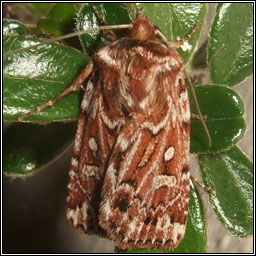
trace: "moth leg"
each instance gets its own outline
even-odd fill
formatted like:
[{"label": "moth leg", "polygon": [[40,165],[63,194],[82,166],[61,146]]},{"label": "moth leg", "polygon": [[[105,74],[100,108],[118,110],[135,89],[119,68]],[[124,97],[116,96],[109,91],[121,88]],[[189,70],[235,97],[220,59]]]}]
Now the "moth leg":
[{"label": "moth leg", "polygon": [[[103,30],[102,32],[103,36],[107,41],[112,42],[117,40],[116,36],[113,31],[109,30]],[[96,6],[93,6],[92,8],[95,15],[98,20],[98,22],[99,22],[101,26],[106,26],[107,24],[104,19],[100,14],[97,9]]]},{"label": "moth leg", "polygon": [[[201,120],[199,115],[191,113],[190,116],[191,114],[191,119]],[[207,120],[207,115],[202,115],[203,119],[203,120]]]},{"label": "moth leg", "polygon": [[216,194],[216,191],[210,187],[205,186],[202,182],[198,181],[198,179],[191,174],[190,175],[191,179],[200,187],[203,189],[211,196]]},{"label": "moth leg", "polygon": [[190,33],[188,34],[183,38],[178,41],[174,42],[173,41],[169,41],[158,29],[156,32],[156,33],[164,42],[170,49],[174,49],[176,50],[182,46],[185,42],[189,40],[196,31],[197,30],[199,26],[199,22],[196,22],[195,26],[194,27]]},{"label": "moth leg", "polygon": [[73,92],[79,89],[87,77],[92,73],[93,69],[93,62],[89,62],[89,63],[80,73],[78,77],[74,80],[70,86],[57,96],[47,102],[40,105],[36,108],[29,111],[18,118],[18,121],[22,121],[32,114],[37,113],[48,107],[51,107],[58,101],[72,92]]},{"label": "moth leg", "polygon": [[186,70],[187,69],[184,69],[184,73],[186,77],[187,81],[188,84],[191,90],[192,96],[193,99],[196,107],[197,113],[198,111],[199,120],[200,120],[202,124],[208,139],[208,146],[210,147],[212,143],[211,141],[211,137],[208,129],[205,122],[204,118],[201,113],[198,101],[196,96],[195,89],[194,85],[192,83],[189,75]]},{"label": "moth leg", "polygon": [[196,22],[195,26],[194,27],[190,33],[185,36],[185,37],[180,40],[176,42],[170,42],[172,46],[172,48],[179,49],[177,48],[181,48],[179,47],[184,44],[184,42],[188,41],[196,31],[197,30],[199,26],[199,22]]}]

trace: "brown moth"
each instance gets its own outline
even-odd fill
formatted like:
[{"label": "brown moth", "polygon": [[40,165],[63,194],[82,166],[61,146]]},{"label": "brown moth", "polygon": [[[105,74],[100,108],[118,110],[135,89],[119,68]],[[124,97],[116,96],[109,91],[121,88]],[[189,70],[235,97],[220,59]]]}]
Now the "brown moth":
[{"label": "brown moth", "polygon": [[77,79],[76,84],[82,82],[90,75],[82,103],[75,140],[69,176],[67,204],[67,218],[76,229],[87,234],[94,234],[114,240],[117,246],[123,249],[141,248],[154,249],[172,249],[176,248],[184,236],[188,212],[189,192],[190,113],[188,96],[184,79],[184,64],[182,59],[175,50],[194,33],[195,29],[185,39],[175,43],[163,40],[163,36],[150,20],[139,12],[135,21],[128,31],[126,36],[112,42],[95,53],[92,62],[88,65]]}]

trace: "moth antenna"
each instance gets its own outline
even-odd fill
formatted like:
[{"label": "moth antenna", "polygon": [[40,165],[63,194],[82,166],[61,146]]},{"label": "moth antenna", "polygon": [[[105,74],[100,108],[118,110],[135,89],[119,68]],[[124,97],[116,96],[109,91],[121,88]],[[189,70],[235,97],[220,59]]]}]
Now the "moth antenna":
[{"label": "moth antenna", "polygon": [[[100,14],[96,7],[97,6],[92,6],[92,9],[101,27],[102,26],[106,26],[107,24],[104,19]],[[112,32],[114,31],[108,30],[103,30],[103,35],[108,41],[113,42],[111,41],[115,41],[117,40],[116,35]]]},{"label": "moth antenna", "polygon": [[184,44],[184,42],[188,41],[193,35],[197,30],[199,28],[199,24],[200,24],[198,20],[189,34],[188,34],[180,40],[176,42],[172,42],[174,43],[173,47],[177,49],[181,47],[180,46]]},{"label": "moth antenna", "polygon": [[138,19],[142,17],[143,17],[145,9],[144,8],[140,8],[137,13],[136,15],[136,19]]},{"label": "moth antenna", "polygon": [[192,95],[195,105],[200,120],[206,133],[208,140],[208,146],[210,147],[212,143],[210,134],[205,122],[203,115],[201,113],[200,109],[195,92],[195,89],[187,72],[185,68],[184,70],[184,73],[187,79],[189,87],[191,88]]},{"label": "moth antenna", "polygon": [[202,182],[198,181],[198,179],[191,174],[190,176],[193,181],[200,187],[206,191],[210,196],[216,195],[216,191],[210,187],[205,186]]},{"label": "moth antenna", "polygon": [[83,30],[71,33],[67,35],[62,36],[46,40],[45,40],[42,42],[31,46],[16,50],[7,52],[8,53],[4,53],[3,56],[8,56],[22,52],[39,47],[40,46],[47,44],[55,43],[55,42],[81,35],[85,34],[86,33],[90,33],[94,31],[106,30],[115,29],[122,29],[131,28],[132,26],[132,24],[125,24],[121,25],[115,25],[96,27],[90,29],[84,30]]},{"label": "moth antenna", "polygon": [[97,8],[95,7],[97,6],[92,6],[92,9],[97,19],[100,24],[100,25],[104,26],[102,25],[106,25],[106,23],[104,19],[100,14]]}]

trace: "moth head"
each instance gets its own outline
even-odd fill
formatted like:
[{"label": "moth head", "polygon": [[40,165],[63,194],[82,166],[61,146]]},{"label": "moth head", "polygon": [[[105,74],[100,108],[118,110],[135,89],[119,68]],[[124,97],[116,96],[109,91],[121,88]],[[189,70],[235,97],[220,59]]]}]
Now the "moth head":
[{"label": "moth head", "polygon": [[144,40],[156,40],[155,31],[156,29],[154,25],[149,18],[143,15],[144,9],[140,9],[137,14],[135,22],[134,21],[133,25],[129,31],[129,37],[133,39]]}]

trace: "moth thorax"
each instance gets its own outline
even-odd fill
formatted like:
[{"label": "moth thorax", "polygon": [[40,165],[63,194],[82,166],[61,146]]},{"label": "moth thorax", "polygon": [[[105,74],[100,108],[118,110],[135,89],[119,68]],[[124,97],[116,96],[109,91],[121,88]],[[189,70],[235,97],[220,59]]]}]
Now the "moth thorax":
[{"label": "moth thorax", "polygon": [[155,32],[155,28],[151,21],[146,17],[140,17],[142,18],[138,18],[133,25],[129,33],[129,37],[133,38],[131,39],[146,40],[156,40]]}]

